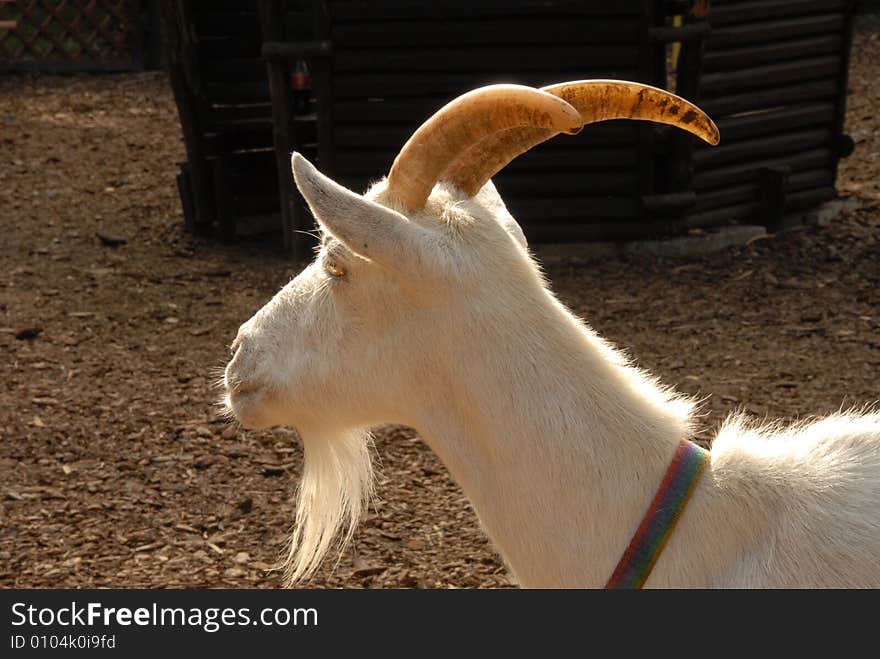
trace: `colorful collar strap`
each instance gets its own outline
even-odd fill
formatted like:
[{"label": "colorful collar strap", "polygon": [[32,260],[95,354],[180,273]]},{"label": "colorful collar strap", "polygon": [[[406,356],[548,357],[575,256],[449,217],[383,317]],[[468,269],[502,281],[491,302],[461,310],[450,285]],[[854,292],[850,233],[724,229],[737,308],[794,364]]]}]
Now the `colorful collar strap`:
[{"label": "colorful collar strap", "polygon": [[643,586],[672,532],[709,461],[710,455],[708,451],[689,441],[682,440],[651,504],[607,584],[605,589],[637,589]]}]

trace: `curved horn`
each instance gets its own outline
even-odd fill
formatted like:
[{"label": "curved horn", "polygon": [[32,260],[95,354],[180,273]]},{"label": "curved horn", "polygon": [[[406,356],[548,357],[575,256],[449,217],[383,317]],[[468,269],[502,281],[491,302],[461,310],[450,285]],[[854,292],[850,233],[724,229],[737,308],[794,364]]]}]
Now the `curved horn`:
[{"label": "curved horn", "polygon": [[495,132],[516,127],[534,126],[555,134],[562,132],[576,134],[583,125],[579,112],[560,97],[530,87],[504,84],[479,88],[456,98],[439,110],[414,133],[403,147],[395,160],[388,176],[388,190],[410,210],[422,209],[439,176],[455,158],[467,148]]},{"label": "curved horn", "polygon": [[[557,84],[542,88],[542,90],[561,97],[580,111],[584,125],[612,119],[630,119],[652,121],[677,127],[692,133],[712,145],[718,144],[720,138],[717,126],[703,111],[688,101],[665,90],[634,82],[615,80],[584,80]],[[522,127],[507,130],[488,136],[462,154],[440,177],[456,185],[469,196],[475,195],[488,180],[515,158],[559,133],[544,128]]]}]

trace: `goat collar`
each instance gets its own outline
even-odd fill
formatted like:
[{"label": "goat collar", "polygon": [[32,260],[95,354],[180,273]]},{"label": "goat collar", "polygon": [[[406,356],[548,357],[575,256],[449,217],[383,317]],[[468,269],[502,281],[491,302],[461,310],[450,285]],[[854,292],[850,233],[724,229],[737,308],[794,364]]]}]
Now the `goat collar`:
[{"label": "goat collar", "polygon": [[644,585],[694,490],[710,458],[710,452],[687,440],[682,440],[649,507],[612,575],[606,585],[605,589],[638,589]]}]

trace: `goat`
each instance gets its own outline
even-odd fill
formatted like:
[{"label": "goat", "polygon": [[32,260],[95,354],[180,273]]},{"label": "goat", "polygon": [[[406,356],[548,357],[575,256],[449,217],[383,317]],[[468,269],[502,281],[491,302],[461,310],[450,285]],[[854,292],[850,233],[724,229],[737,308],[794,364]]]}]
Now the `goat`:
[{"label": "goat", "polygon": [[[372,494],[368,428],[391,422],[414,427],[459,483],[516,581],[523,587],[595,587],[603,585],[638,524],[679,443],[694,431],[694,404],[638,369],[555,298],[529,252],[524,234],[492,184],[491,177],[517,155],[557,133],[575,133],[586,123],[614,118],[661,121],[717,144],[717,128],[697,107],[663,90],[621,81],[577,81],[539,90],[511,85],[481,88],[449,102],[411,136],[386,177],[361,195],[340,186],[295,152],[291,158],[295,182],[323,231],[318,257],[239,329],[225,373],[226,406],[245,427],[296,426],[304,445],[304,466],[287,569],[290,584],[311,576],[337,536],[348,542]],[[712,443],[709,465],[647,582],[648,587],[880,587],[880,413],[842,413],[806,424],[755,426],[735,415],[725,422]]]}]

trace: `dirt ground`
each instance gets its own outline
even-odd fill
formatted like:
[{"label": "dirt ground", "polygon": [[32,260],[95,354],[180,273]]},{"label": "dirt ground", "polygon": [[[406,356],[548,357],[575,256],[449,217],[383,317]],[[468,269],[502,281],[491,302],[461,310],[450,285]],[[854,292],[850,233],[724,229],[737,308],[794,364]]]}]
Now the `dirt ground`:
[{"label": "dirt ground", "polygon": [[[237,328],[297,271],[295,265],[263,248],[220,246],[185,235],[174,177],[184,154],[176,111],[166,78],[159,74],[13,79],[0,81],[0,549],[0,587],[279,587],[278,563],[293,517],[292,499],[301,467],[301,449],[290,431],[250,432],[226,424],[218,415],[214,380]],[[855,154],[841,164],[838,191],[862,203],[829,225],[766,236],[748,246],[685,261],[635,257],[590,262],[566,261],[546,267],[555,292],[598,330],[667,382],[706,399],[700,439],[708,443],[724,415],[739,408],[757,417],[802,418],[880,399],[880,31],[875,23],[857,31],[852,57],[847,129],[857,142]],[[331,560],[310,584],[315,587],[509,587],[505,568],[485,538],[464,496],[426,446],[408,429],[390,427],[378,432],[376,447],[381,460],[380,502],[334,570]]]}]

